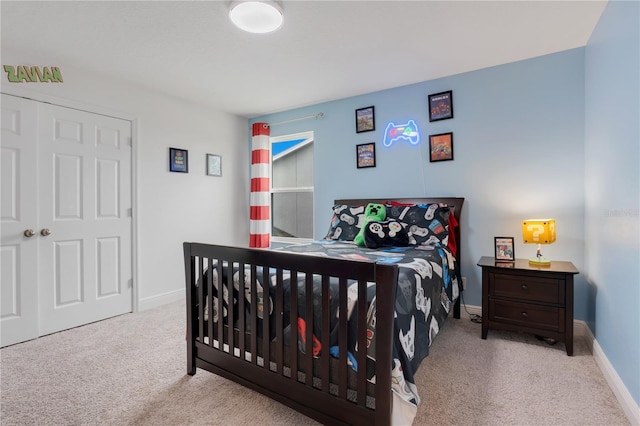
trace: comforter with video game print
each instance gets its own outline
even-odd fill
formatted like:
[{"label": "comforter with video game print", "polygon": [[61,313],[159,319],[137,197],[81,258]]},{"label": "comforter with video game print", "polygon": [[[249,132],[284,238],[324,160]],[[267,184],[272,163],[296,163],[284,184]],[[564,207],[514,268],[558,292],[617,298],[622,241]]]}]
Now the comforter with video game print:
[{"label": "comforter with video game print", "polygon": [[[414,380],[414,375],[423,359],[428,355],[430,345],[439,331],[459,293],[458,282],[455,271],[457,261],[447,248],[439,244],[423,246],[391,247],[372,249],[359,247],[350,242],[323,240],[300,244],[283,247],[276,250],[345,259],[374,261],[379,263],[399,265],[395,305],[395,322],[393,354],[392,388],[395,400],[408,405],[415,416],[415,408],[420,400]],[[258,268],[256,275],[259,281],[256,298],[259,307],[258,318],[262,318],[265,308],[271,316],[275,302],[274,277],[269,276],[270,284],[265,287],[263,271]],[[332,355],[337,356],[338,326],[338,281],[330,283],[332,329],[330,338]],[[369,306],[367,316],[370,332],[369,348],[375,348],[375,286],[372,282],[367,289]],[[298,311],[303,313],[306,300],[303,275],[297,281]],[[349,318],[358,318],[352,307],[357,299],[357,283],[353,282],[348,289],[349,300],[354,302],[348,306]],[[352,368],[357,369],[355,354],[359,351],[355,341],[349,341],[348,354]],[[369,362],[366,367],[369,381],[375,384],[373,356],[368,353]],[[217,301],[217,272],[214,267],[214,322],[218,322]],[[289,301],[290,276],[283,276],[285,303]],[[233,278],[235,290],[240,289],[238,267],[234,265]],[[251,300],[250,289],[245,281],[245,303],[247,307]],[[318,281],[313,284],[314,292],[319,298],[321,294],[321,283],[318,276]],[[289,306],[284,306],[284,324],[289,324]],[[315,309],[317,317],[313,324],[321,324],[319,309]],[[314,328],[314,335],[320,340],[322,330]],[[224,306],[229,302],[228,295],[223,294]],[[349,328],[356,327],[355,321],[349,321]],[[263,330],[259,326],[257,331],[260,336]],[[275,337],[275,330],[271,330],[271,338]],[[285,329],[285,341],[290,337]],[[394,414],[399,407],[394,402]],[[225,266],[223,274],[230,274]],[[249,276],[248,270],[244,277]]]}]

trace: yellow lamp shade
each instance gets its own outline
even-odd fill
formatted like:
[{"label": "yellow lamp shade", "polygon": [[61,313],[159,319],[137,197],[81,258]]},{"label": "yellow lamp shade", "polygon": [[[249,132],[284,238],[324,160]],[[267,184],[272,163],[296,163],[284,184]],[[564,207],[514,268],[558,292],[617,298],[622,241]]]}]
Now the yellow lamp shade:
[{"label": "yellow lamp shade", "polygon": [[550,244],[556,241],[556,236],[555,219],[532,219],[530,220],[524,220],[522,224],[523,242],[527,244]]}]

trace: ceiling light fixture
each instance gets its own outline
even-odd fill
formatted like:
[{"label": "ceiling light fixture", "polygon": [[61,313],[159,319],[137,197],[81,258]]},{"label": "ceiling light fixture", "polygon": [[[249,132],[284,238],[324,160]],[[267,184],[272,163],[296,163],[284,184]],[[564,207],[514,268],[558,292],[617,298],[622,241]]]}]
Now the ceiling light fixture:
[{"label": "ceiling light fixture", "polygon": [[258,1],[236,0],[231,3],[229,14],[231,21],[239,28],[245,31],[253,33],[268,33],[276,30],[281,27],[283,20],[283,9],[278,2],[268,0]]}]

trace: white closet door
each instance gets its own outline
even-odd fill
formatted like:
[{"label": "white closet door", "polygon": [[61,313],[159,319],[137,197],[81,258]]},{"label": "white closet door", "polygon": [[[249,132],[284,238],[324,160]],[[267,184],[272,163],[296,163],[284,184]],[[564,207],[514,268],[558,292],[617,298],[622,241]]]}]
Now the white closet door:
[{"label": "white closet door", "polygon": [[[1,120],[0,177],[0,225],[1,233],[0,256],[0,346],[5,346],[38,337],[37,259],[38,231],[37,214],[37,124],[36,103],[12,96],[2,95]],[[30,230],[35,234],[29,237],[24,234]]]},{"label": "white closet door", "polygon": [[1,286],[0,303],[1,347],[132,311],[132,302],[131,123],[125,120],[6,95],[2,95],[1,198],[0,208],[2,233],[0,267]]},{"label": "white closet door", "polygon": [[39,235],[40,307],[40,335],[47,334],[132,311],[132,292],[131,237],[132,231],[131,204],[131,130],[130,122],[78,110],[44,104],[40,106],[39,147],[39,226],[43,235]]}]

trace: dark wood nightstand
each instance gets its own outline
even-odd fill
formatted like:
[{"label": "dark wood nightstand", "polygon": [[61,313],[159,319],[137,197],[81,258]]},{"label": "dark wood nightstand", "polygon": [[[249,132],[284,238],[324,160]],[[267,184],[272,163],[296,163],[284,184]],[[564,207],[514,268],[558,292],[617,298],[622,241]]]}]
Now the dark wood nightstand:
[{"label": "dark wood nightstand", "polygon": [[574,300],[573,277],[579,272],[571,262],[561,261],[552,261],[550,266],[533,266],[525,259],[517,259],[513,262],[496,261],[494,257],[482,257],[477,264],[482,270],[482,339],[486,339],[489,329],[527,332],[565,342],[567,355],[573,356],[573,304]]}]

